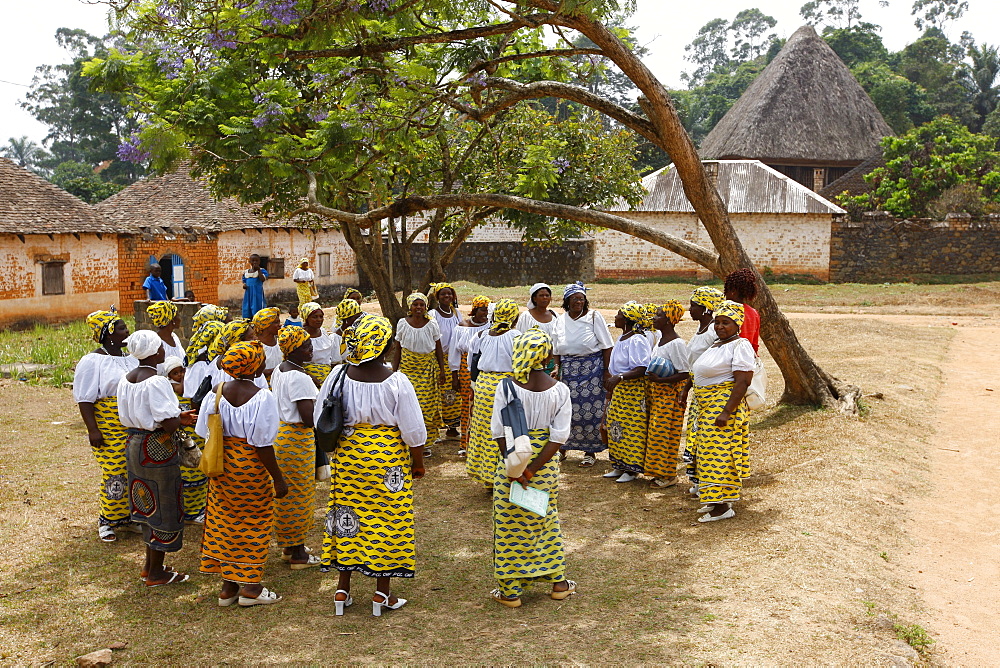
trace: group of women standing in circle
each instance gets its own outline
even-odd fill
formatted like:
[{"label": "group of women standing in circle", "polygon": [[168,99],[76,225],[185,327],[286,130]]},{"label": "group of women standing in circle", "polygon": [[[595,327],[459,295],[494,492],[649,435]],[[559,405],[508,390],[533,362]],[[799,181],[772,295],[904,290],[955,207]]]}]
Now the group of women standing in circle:
[{"label": "group of women standing in circle", "polygon": [[[416,567],[412,483],[424,475],[424,460],[436,445],[456,438],[469,475],[493,494],[495,600],[508,607],[520,606],[522,590],[533,581],[551,584],[550,597],[559,600],[575,592],[576,584],[567,578],[557,502],[559,464],[574,449],[583,453],[578,466],[594,467],[598,453],[608,449],[612,470],[603,475],[625,484],[644,474],[663,489],[677,484],[681,439],[687,410],[686,470],[705,522],[730,518],[748,470],[746,391],[754,371],[759,317],[746,303],[755,295],[754,273],[744,270],[727,278],[725,295],[712,287],[696,288],[688,309],[700,328],[687,343],[674,331],[685,309],[677,300],[653,305],[628,302],[616,312],[617,342],[580,281],[564,287],[560,314],[551,309],[553,290],[541,282],[530,288],[526,311],[513,300],[475,296],[468,317],[460,311],[455,287],[443,283],[407,297],[408,314],[396,324],[362,310],[359,295],[348,294],[336,307],[336,328],[324,329],[324,312],[315,301],[300,304],[301,325],[280,326],[278,308],[263,308],[250,319],[228,320],[227,309],[206,304],[194,315],[192,339],[183,350],[176,335],[177,306],[157,301],[147,309],[154,328],[132,333],[113,310],[92,313],[87,320],[99,347],[79,362],[73,389],[102,473],[98,536],[111,543],[121,529],[142,531],[147,550],[140,576],[148,587],[184,582],[189,577],[164,564],[164,554],[180,550],[185,523],[204,523],[199,570],[222,577],[219,606],[276,604],[282,597],[262,585],[264,569],[272,539],[290,568],[339,571],[334,603],[338,616],[353,604],[350,576],[356,571],[376,580],[373,615],[405,605],[391,590],[391,578],[413,576]],[[186,437],[203,446],[215,414],[223,430],[224,471],[213,478],[178,464],[180,442]],[[515,396],[523,410],[531,447],[530,460],[520,477],[509,479],[503,462],[507,433],[500,414]],[[314,430],[329,396],[339,395],[345,427],[329,459],[317,449]],[[315,481],[331,479],[320,555],[307,545],[313,522]],[[549,504],[543,515],[516,504],[510,489],[518,485],[546,492]]]}]

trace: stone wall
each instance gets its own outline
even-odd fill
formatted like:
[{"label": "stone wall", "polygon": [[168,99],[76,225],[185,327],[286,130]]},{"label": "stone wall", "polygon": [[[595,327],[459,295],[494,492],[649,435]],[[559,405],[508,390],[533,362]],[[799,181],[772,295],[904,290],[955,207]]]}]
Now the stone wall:
[{"label": "stone wall", "polygon": [[[594,259],[594,240],[572,240],[545,246],[531,246],[519,241],[465,242],[455,259],[446,269],[449,281],[469,281],[493,287],[529,285],[539,281],[555,285],[581,280],[590,282],[595,278]],[[428,243],[414,243],[411,252],[412,277],[416,284],[422,281],[427,270]],[[363,291],[371,290],[372,285],[359,266],[360,286]],[[397,266],[394,276],[397,291],[404,289]],[[438,246],[444,251],[446,243]]]},{"label": "stone wall", "polygon": [[950,214],[945,221],[915,220],[898,220],[883,214],[874,212],[865,214],[862,221],[835,221],[832,230],[830,266],[830,280],[834,282],[875,282],[907,280],[918,274],[946,274],[950,275],[1000,273],[1000,216],[990,216],[984,219],[974,219],[967,214]]},{"label": "stone wall", "polygon": [[[197,302],[174,302],[178,309],[178,316],[180,320],[180,326],[175,332],[182,342],[186,346],[193,332],[192,327],[193,315],[205,304]],[[147,308],[153,302],[144,299],[134,301],[132,305],[136,325],[135,329],[154,329],[147,313]]]}]

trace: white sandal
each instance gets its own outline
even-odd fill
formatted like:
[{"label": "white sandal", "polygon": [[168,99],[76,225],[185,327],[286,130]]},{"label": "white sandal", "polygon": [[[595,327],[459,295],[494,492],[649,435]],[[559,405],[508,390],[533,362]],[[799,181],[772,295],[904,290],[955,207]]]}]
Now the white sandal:
[{"label": "white sandal", "polygon": [[349,591],[339,589],[335,592],[335,596],[342,593],[348,595],[345,600],[335,600],[335,616],[343,616],[345,608],[350,607],[353,603],[353,599],[351,596]]},{"label": "white sandal", "polygon": [[699,522],[703,523],[724,520],[735,517],[735,511],[731,506],[726,512],[718,516],[713,516],[708,513],[703,514],[698,519]]},{"label": "white sandal", "polygon": [[407,603],[407,599],[397,598],[397,603],[393,605],[389,605],[390,595],[384,593],[376,590],[375,595],[376,597],[381,596],[384,601],[377,601],[373,599],[372,604],[372,612],[373,616],[381,616],[382,608],[385,608],[389,610],[396,610],[402,607]]},{"label": "white sandal", "polygon": [[[286,553],[282,552],[281,557],[282,561],[286,562],[286,563],[291,561],[291,555]],[[304,549],[307,554],[312,554],[313,550],[306,545]]]},{"label": "white sandal", "polygon": [[276,603],[282,600],[282,596],[269,590],[265,586],[262,590],[260,595],[255,598],[247,597],[240,595],[239,597],[238,604],[242,607],[248,607],[258,605],[268,605]]},{"label": "white sandal", "polygon": [[301,570],[316,566],[317,566],[321,563],[321,559],[317,556],[312,554],[307,554],[307,562],[303,563],[290,563],[290,570]]},{"label": "white sandal", "polygon": [[117,538],[114,528],[108,525],[99,525],[98,530],[98,534],[100,541],[108,543],[115,542]]}]

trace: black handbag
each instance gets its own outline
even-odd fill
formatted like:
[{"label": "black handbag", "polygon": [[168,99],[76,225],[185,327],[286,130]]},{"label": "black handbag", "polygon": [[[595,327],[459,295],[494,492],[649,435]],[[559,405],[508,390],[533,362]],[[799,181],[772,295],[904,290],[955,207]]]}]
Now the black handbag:
[{"label": "black handbag", "polygon": [[480,372],[479,367],[479,363],[481,356],[482,352],[477,352],[472,354],[471,358],[471,362],[469,366],[470,378],[472,382],[476,381],[478,377]]},{"label": "black handbag", "polygon": [[191,402],[193,410],[199,410],[200,406],[204,399],[213,387],[211,375],[206,375],[202,380],[193,396],[191,398]]},{"label": "black handbag", "polygon": [[333,452],[336,448],[344,426],[345,413],[343,403],[342,390],[348,365],[344,364],[339,374],[334,380],[328,395],[324,400],[323,406],[315,427],[315,436],[318,447],[325,452]]}]

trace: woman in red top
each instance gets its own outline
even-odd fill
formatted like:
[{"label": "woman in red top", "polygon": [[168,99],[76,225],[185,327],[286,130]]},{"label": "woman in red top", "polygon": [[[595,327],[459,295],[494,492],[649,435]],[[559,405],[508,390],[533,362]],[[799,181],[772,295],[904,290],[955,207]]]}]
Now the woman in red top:
[{"label": "woman in red top", "polygon": [[744,268],[734,271],[727,276],[724,283],[724,289],[725,299],[744,304],[745,319],[740,331],[740,336],[748,340],[756,353],[759,347],[760,315],[749,303],[756,297],[757,291],[756,275],[753,270]]}]

